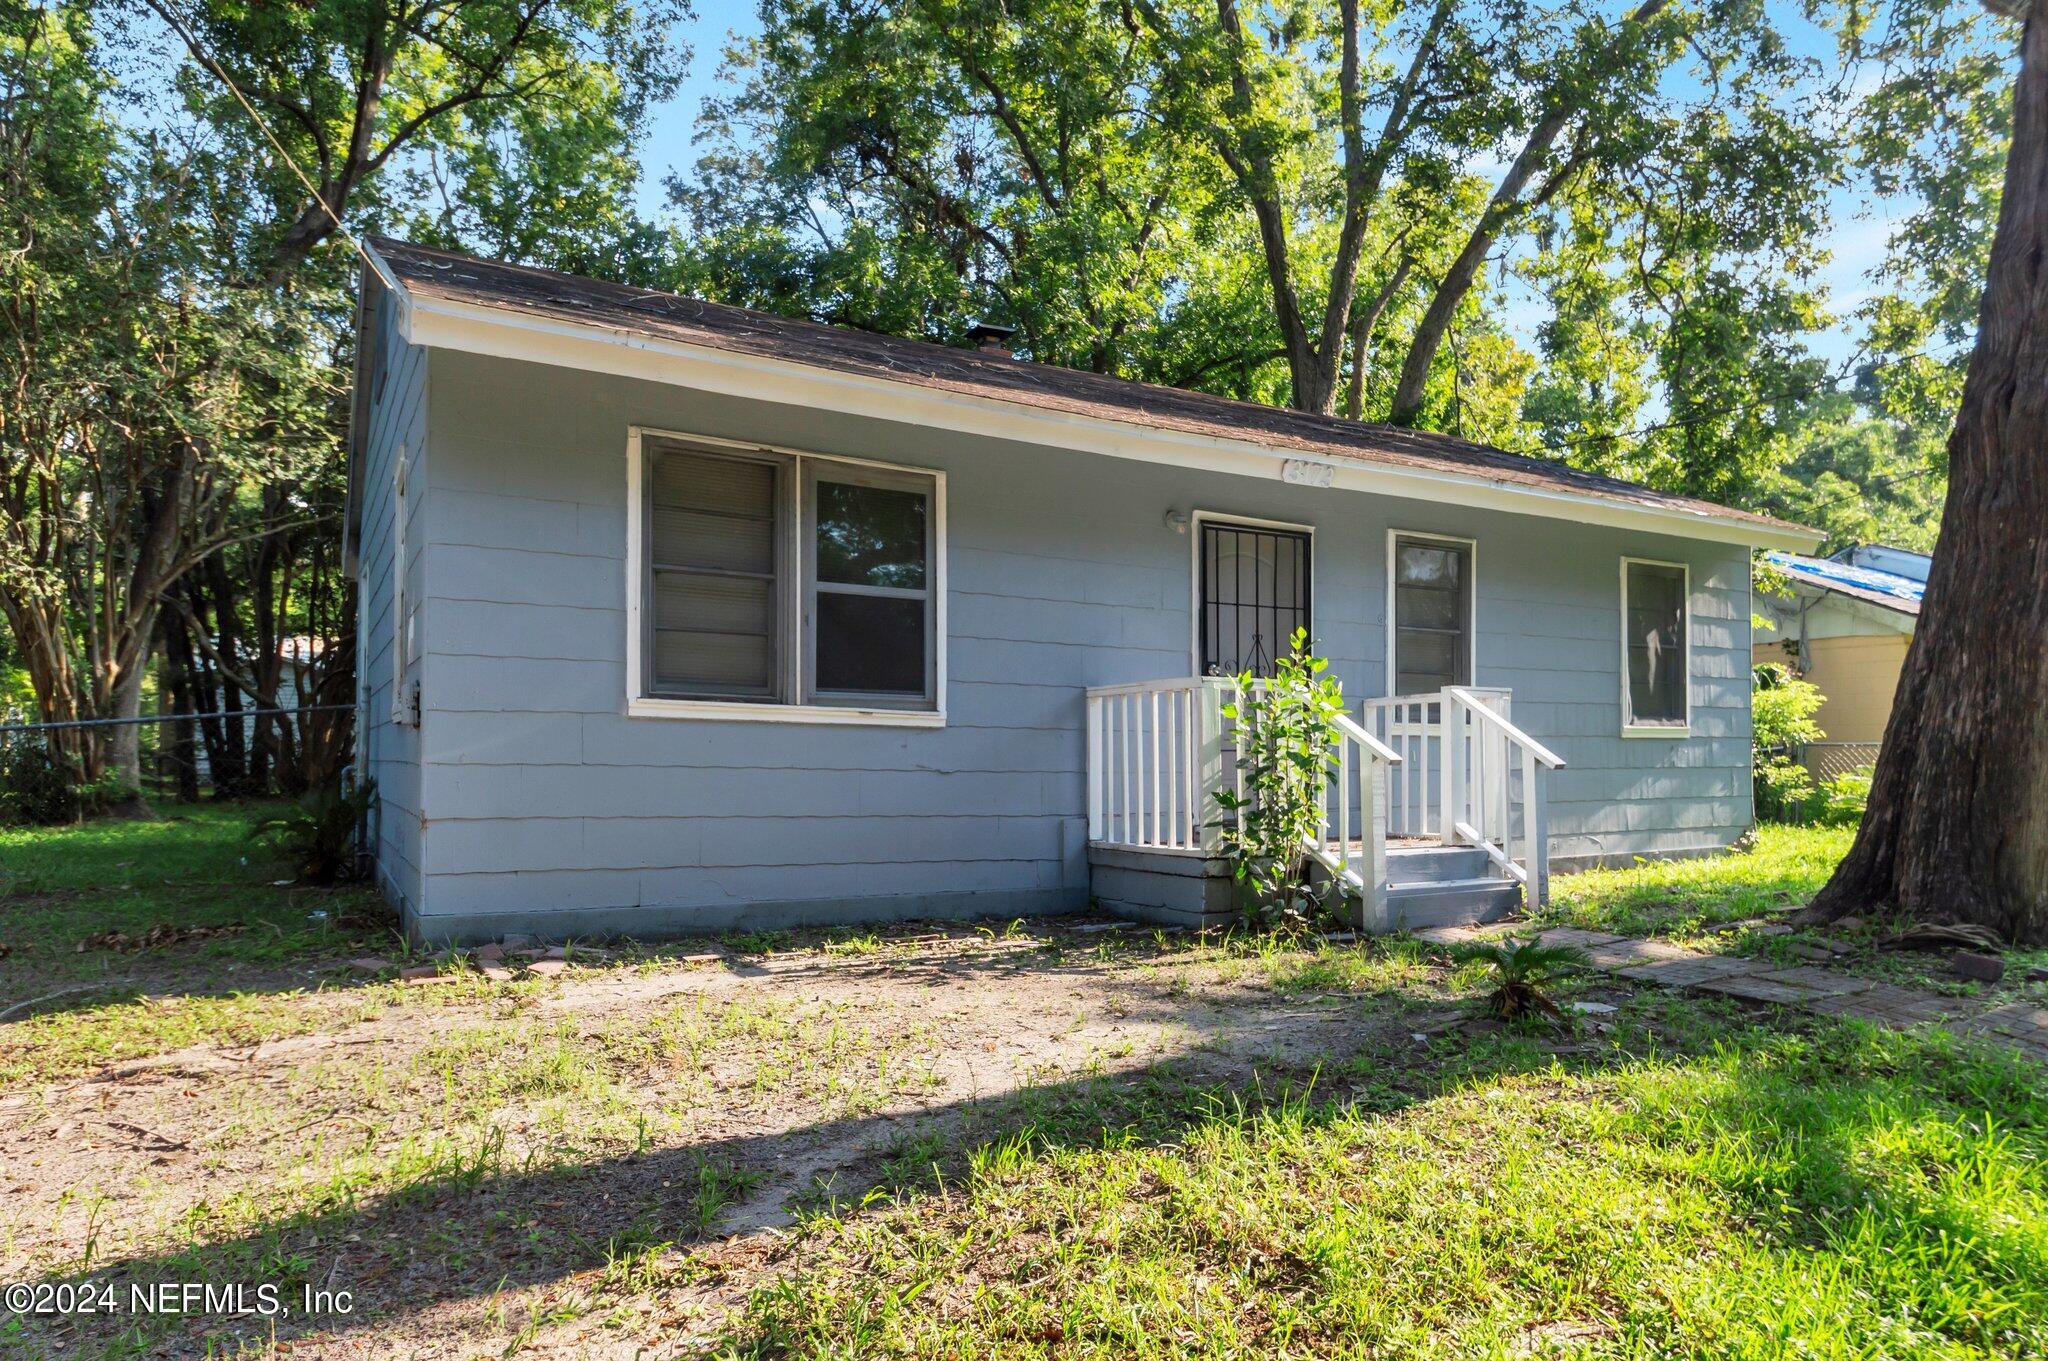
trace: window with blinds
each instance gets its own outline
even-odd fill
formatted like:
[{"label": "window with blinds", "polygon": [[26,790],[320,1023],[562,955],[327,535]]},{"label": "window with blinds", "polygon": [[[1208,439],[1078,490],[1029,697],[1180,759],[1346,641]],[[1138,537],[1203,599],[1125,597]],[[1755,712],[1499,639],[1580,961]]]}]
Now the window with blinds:
[{"label": "window with blinds", "polygon": [[1312,538],[1307,532],[1204,519],[1200,527],[1200,565],[1199,640],[1201,672],[1209,675],[1272,674],[1275,657],[1286,654],[1295,629],[1310,629],[1311,559]]},{"label": "window with blinds", "polygon": [[660,694],[769,700],[783,698],[780,599],[784,583],[781,571],[786,469],[777,462],[668,448],[654,456],[649,494],[653,691]]},{"label": "window with blinds", "polygon": [[1445,687],[1472,684],[1473,602],[1472,548],[1468,542],[1396,534],[1392,547],[1394,694],[1403,695],[1433,693]]},{"label": "window with blinds", "polygon": [[650,441],[646,477],[647,693],[656,697],[862,707],[935,708],[937,695],[934,511],[936,479],[930,475],[795,454],[723,452]]},{"label": "window with blinds", "polygon": [[1623,688],[1625,728],[1652,731],[1684,731],[1689,725],[1688,573],[1684,565],[1624,559],[1622,577],[1625,672]]}]

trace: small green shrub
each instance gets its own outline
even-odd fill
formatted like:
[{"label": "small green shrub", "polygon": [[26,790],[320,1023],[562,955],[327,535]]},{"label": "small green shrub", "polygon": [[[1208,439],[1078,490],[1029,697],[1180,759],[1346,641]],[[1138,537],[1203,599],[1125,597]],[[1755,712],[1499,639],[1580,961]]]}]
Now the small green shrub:
[{"label": "small green shrub", "polygon": [[1801,826],[1812,821],[1811,811],[1818,793],[1812,774],[1801,764],[1779,757],[1758,764],[1753,772],[1756,815],[1760,820]]},{"label": "small green shrub", "polygon": [[1762,820],[1790,825],[1853,826],[1861,822],[1867,805],[1874,772],[1868,769],[1850,771],[1817,783],[1805,766],[1779,759],[1755,771],[1757,816]]},{"label": "small green shrub", "polygon": [[1308,884],[1308,846],[1322,835],[1333,719],[1345,709],[1340,685],[1325,675],[1329,662],[1309,654],[1306,630],[1296,630],[1271,679],[1260,681],[1249,673],[1238,678],[1239,698],[1222,709],[1235,723],[1244,794],[1229,786],[1213,794],[1224,815],[1211,825],[1220,830],[1223,855],[1230,861],[1246,924],[1256,929],[1303,928],[1314,923],[1322,907]]},{"label": "small green shrub", "polygon": [[1483,1001],[1485,1012],[1499,1020],[1514,1021],[1540,1014],[1562,1021],[1562,1012],[1542,987],[1591,963],[1590,956],[1580,946],[1543,944],[1536,935],[1467,944],[1459,953],[1461,958],[1491,964],[1496,985]]},{"label": "small green shrub", "polygon": [[1826,781],[1819,792],[1821,804],[1816,820],[1825,826],[1852,826],[1860,823],[1865,813],[1873,782],[1874,769],[1864,768],[1843,773]]},{"label": "small green shrub", "polygon": [[38,735],[22,735],[0,741],[0,823],[46,826],[78,821],[86,807],[68,768],[53,758],[46,742]]},{"label": "small green shrub", "polygon": [[345,775],[339,783],[305,794],[287,814],[261,824],[258,833],[277,845],[293,864],[301,880],[312,883],[334,883],[356,878],[356,833],[377,801],[374,780],[354,781]]},{"label": "small green shrub", "polygon": [[1756,815],[1760,820],[1798,824],[1816,820],[1824,800],[1810,774],[1794,760],[1802,746],[1825,736],[1813,717],[1825,699],[1816,686],[1794,677],[1783,665],[1768,663],[1754,667],[1752,706],[1753,728],[1753,778]]},{"label": "small green shrub", "polygon": [[1789,757],[1805,744],[1822,739],[1826,735],[1813,719],[1825,698],[1816,685],[1796,678],[1782,664],[1766,663],[1753,668],[1753,744],[1756,750]]}]

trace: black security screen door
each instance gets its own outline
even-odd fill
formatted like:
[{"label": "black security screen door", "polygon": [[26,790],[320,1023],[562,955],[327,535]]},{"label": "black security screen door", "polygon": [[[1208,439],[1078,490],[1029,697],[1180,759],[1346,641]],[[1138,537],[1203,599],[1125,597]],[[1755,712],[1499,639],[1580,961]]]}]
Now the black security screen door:
[{"label": "black security screen door", "polygon": [[1285,655],[1293,632],[1310,626],[1311,539],[1308,533],[1206,521],[1201,526],[1200,660],[1203,674],[1271,674],[1275,655]]}]

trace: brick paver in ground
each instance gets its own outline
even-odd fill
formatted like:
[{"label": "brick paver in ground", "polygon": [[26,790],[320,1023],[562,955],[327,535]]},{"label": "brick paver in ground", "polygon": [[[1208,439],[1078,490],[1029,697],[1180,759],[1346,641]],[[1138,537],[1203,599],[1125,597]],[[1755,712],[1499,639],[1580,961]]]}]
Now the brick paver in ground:
[{"label": "brick paver in ground", "polygon": [[1886,983],[1876,983],[1855,995],[1818,999],[1807,1008],[1825,1014],[1866,1019],[1895,1028],[1906,1028],[1914,1025],[1951,1021],[1968,1009],[1960,1000]]},{"label": "brick paver in ground", "polygon": [[[1571,928],[1552,928],[1539,933],[1544,944],[1579,946],[1599,969],[1621,978],[1795,1007],[1818,1014],[1859,1019],[1897,1030],[1925,1024],[1942,1025],[1956,1034],[1996,1041],[2048,1063],[2048,1009],[2029,1002],[2016,1002],[1972,1015],[1969,1002],[1809,965],[1785,966],[1733,956],[1708,954],[1668,943]],[[1419,938],[1439,944],[1454,945],[1495,937],[1517,929],[1511,926],[1430,928],[1416,933]]]}]

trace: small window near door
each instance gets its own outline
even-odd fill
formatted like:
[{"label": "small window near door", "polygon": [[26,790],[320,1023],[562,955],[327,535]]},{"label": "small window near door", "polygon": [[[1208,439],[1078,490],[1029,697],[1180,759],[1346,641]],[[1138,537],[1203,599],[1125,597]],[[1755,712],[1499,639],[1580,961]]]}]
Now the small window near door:
[{"label": "small window near door", "polygon": [[1208,675],[1272,674],[1275,657],[1287,654],[1294,631],[1310,628],[1311,557],[1312,537],[1307,531],[1204,519],[1200,524],[1199,640],[1201,672]]},{"label": "small window near door", "polygon": [[1396,534],[1392,545],[1392,620],[1393,694],[1402,695],[1433,693],[1445,687],[1472,683],[1473,613],[1472,545],[1465,541]]},{"label": "small window near door", "polygon": [[1688,571],[1683,565],[1625,559],[1622,566],[1622,608],[1625,675],[1623,689],[1625,731],[1683,736],[1689,725]]}]

